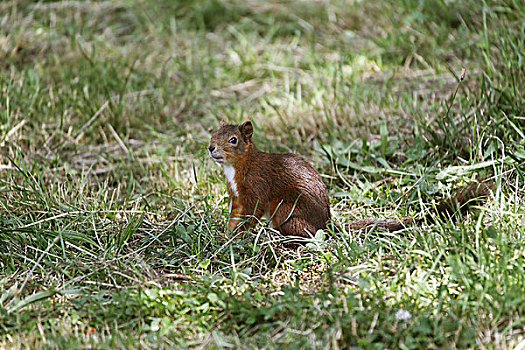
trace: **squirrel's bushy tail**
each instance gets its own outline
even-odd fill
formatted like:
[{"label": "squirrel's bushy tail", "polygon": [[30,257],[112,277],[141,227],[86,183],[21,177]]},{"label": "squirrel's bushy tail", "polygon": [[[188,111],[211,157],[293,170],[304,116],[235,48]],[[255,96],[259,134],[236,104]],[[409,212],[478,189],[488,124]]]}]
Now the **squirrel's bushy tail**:
[{"label": "squirrel's bushy tail", "polygon": [[485,202],[490,195],[494,187],[494,181],[487,179],[482,179],[484,180],[474,182],[456,189],[452,195],[440,201],[436,208],[437,213],[442,217],[452,216],[459,212],[463,214],[467,213],[471,206],[475,205],[479,205]]},{"label": "squirrel's bushy tail", "polygon": [[420,223],[425,221],[430,222],[435,222],[435,217],[445,218],[454,216],[458,213],[465,214],[472,205],[479,205],[486,201],[490,195],[494,187],[494,182],[484,178],[483,180],[474,182],[456,189],[452,195],[440,201],[436,207],[436,211],[426,215],[421,219],[416,221],[406,216],[399,221],[392,221],[370,218],[366,218],[354,221],[344,224],[347,229],[352,231],[361,230],[379,229],[391,232],[400,230],[414,223]]}]

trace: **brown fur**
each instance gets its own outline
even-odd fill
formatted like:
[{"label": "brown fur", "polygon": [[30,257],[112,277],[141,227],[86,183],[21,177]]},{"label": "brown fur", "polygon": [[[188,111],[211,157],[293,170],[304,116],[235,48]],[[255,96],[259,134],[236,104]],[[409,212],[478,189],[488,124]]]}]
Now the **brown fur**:
[{"label": "brown fur", "polygon": [[[324,229],[330,218],[329,200],[325,186],[316,170],[306,161],[298,155],[288,153],[284,154],[263,152],[257,149],[252,140],[253,129],[252,122],[248,121],[238,126],[221,124],[221,128],[212,135],[209,148],[210,154],[216,161],[232,165],[235,171],[234,180],[237,186],[238,197],[233,190],[233,184],[228,183],[232,206],[228,228],[233,230],[243,223],[250,225],[266,214],[271,217],[273,226],[283,234],[307,237],[314,234],[319,229]],[[229,143],[233,136],[237,139],[236,144]]]},{"label": "brown fur", "polygon": [[[240,125],[226,125],[223,121],[219,130],[213,134],[208,149],[213,159],[226,165],[231,165],[235,171],[234,182],[236,183],[238,195],[236,195],[232,183],[227,182],[231,198],[231,210],[228,226],[228,230],[244,229],[253,224],[265,214],[272,219],[272,223],[282,234],[308,237],[320,229],[324,229],[331,218],[326,188],[316,170],[300,156],[289,153],[284,154],[263,152],[257,149],[252,140],[253,126],[249,120]],[[439,216],[452,215],[458,208],[463,214],[470,205],[484,201],[491,192],[494,183],[473,183],[454,192],[453,196],[440,202],[436,209]],[[351,230],[383,229],[389,231],[398,231],[412,223],[411,218],[404,218],[399,222],[382,220],[371,218],[364,218],[344,225]],[[236,137],[236,142],[231,144],[232,137]],[[428,218],[433,221],[431,214]]]}]

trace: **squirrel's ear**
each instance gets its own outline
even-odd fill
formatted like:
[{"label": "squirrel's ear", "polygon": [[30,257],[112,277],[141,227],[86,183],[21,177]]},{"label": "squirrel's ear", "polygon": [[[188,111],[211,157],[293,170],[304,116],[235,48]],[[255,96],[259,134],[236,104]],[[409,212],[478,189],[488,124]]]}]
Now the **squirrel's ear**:
[{"label": "squirrel's ear", "polygon": [[225,122],[222,118],[220,122],[220,127],[224,127],[225,126]]},{"label": "squirrel's ear", "polygon": [[245,137],[246,139],[250,139],[252,137],[253,133],[253,126],[251,122],[252,121],[246,121],[240,125],[239,128],[241,132]]}]

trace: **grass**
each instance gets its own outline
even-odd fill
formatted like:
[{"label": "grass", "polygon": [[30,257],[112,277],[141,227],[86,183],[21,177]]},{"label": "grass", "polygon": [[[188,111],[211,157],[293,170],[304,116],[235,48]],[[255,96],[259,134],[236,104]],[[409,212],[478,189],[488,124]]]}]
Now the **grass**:
[{"label": "grass", "polygon": [[[452,2],[448,1],[247,1],[211,0],[189,1],[18,1],[0,3],[0,339],[1,348],[407,348],[512,348],[525,338],[524,266],[525,82],[525,6],[519,1]],[[221,119],[233,122],[253,119],[258,147],[268,151],[300,153],[316,166],[328,186],[334,219],[338,224],[364,217],[412,218],[419,223],[392,234],[371,231],[319,233],[298,249],[287,248],[282,237],[265,224],[232,238],[225,232],[228,199],[221,170],[207,158],[206,145]],[[453,217],[436,216],[438,202],[477,178],[494,183],[489,200]]]}]

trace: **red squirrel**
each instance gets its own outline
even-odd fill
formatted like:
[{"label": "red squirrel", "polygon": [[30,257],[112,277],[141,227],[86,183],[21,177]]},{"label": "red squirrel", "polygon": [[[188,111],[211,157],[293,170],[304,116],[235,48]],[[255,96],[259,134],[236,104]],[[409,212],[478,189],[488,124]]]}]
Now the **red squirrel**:
[{"label": "red squirrel", "polygon": [[307,237],[320,229],[324,229],[331,218],[328,197],[325,185],[317,172],[312,165],[296,154],[288,153],[269,153],[258,150],[252,140],[253,126],[250,120],[238,125],[227,125],[221,120],[221,128],[213,134],[208,149],[210,156],[216,161],[223,164],[224,171],[231,198],[231,210],[228,225],[228,230],[242,229],[264,216],[270,218],[274,227],[284,235],[291,235]]},{"label": "red squirrel", "polygon": [[[252,139],[254,129],[250,120],[238,125],[227,125],[221,121],[219,130],[213,133],[208,149],[210,155],[215,161],[222,163],[230,196],[231,210],[227,228],[231,231],[236,229],[243,230],[264,216],[271,219],[272,224],[282,235],[309,237],[315,234],[317,230],[326,228],[331,219],[327,190],[320,176],[313,166],[298,155],[291,153],[268,153],[257,149]],[[451,199],[445,199],[437,207],[439,214],[451,214],[458,208],[466,208],[466,204],[482,197],[486,197],[490,191],[490,187],[485,184],[474,183],[457,192]],[[390,231],[402,230],[411,220],[403,217],[402,222],[386,221],[370,218],[366,218],[345,224],[351,231],[376,227]]]}]

